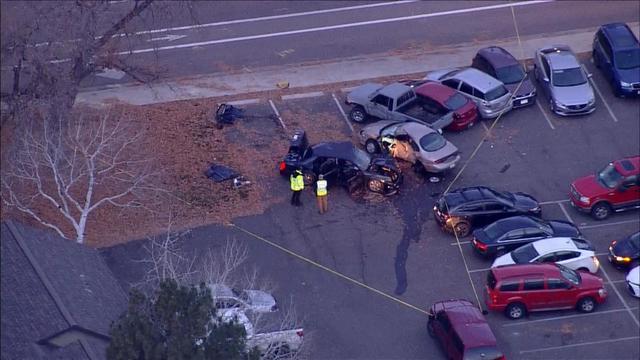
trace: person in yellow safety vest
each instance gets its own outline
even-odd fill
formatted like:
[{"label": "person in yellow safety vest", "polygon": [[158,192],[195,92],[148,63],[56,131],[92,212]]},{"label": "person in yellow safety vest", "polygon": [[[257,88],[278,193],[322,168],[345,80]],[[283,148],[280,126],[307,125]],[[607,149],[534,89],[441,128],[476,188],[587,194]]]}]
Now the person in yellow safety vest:
[{"label": "person in yellow safety vest", "polygon": [[300,169],[296,169],[290,176],[290,184],[292,192],[291,205],[296,206],[302,206],[300,199],[301,194],[304,187],[304,182],[302,172]]},{"label": "person in yellow safety vest", "polygon": [[316,183],[316,196],[320,214],[324,214],[328,209],[328,199],[327,182],[324,178],[323,175],[319,175],[319,177]]}]

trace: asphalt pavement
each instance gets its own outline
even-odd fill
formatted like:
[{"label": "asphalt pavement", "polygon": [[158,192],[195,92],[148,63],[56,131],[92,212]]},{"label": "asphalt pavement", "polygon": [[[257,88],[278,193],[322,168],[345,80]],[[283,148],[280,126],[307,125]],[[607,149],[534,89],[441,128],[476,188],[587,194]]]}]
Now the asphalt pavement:
[{"label": "asphalt pavement", "polygon": [[[577,53],[586,53],[591,51],[593,36],[597,28],[589,28],[529,37],[515,38],[506,40],[471,43],[439,48],[431,52],[423,53],[405,54],[398,56],[387,54],[352,58],[329,62],[269,67],[250,71],[225,72],[184,78],[150,85],[138,84],[116,84],[90,89],[84,89],[77,97],[77,103],[96,105],[117,101],[135,105],[141,105],[191,99],[231,96],[279,90],[278,84],[284,82],[293,89],[353,81],[363,81],[382,77],[409,74],[422,74],[433,70],[453,67],[468,66],[478,49],[486,46],[497,45],[506,49],[521,61],[531,58],[537,48],[552,44],[567,44]],[[638,34],[640,22],[629,24]]]}]

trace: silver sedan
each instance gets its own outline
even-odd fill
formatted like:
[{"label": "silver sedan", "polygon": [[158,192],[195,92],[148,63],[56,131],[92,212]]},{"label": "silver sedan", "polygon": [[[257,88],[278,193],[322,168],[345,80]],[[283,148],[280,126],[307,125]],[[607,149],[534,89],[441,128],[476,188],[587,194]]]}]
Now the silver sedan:
[{"label": "silver sedan", "polygon": [[[439,173],[454,168],[460,159],[458,148],[448,141],[437,131],[421,123],[413,122],[380,121],[363,128],[360,132],[360,141],[368,153],[372,154],[387,151],[396,158],[407,161],[415,165],[418,170],[424,170],[431,173]],[[395,145],[393,149],[386,149],[382,142],[383,137],[394,139]]]}]

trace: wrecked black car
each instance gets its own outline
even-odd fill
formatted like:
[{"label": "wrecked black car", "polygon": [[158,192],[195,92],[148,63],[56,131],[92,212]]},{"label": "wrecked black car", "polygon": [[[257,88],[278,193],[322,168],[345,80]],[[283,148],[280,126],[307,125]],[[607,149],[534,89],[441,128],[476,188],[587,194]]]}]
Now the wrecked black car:
[{"label": "wrecked black car", "polygon": [[321,173],[327,181],[329,186],[338,185],[346,187],[350,193],[360,186],[366,186],[370,191],[387,195],[392,195],[397,193],[402,180],[402,175],[394,159],[385,155],[372,156],[348,142],[323,142],[309,147],[304,131],[297,131],[292,138],[288,153],[279,165],[280,174],[287,177],[296,169],[301,168],[305,185],[312,185]]}]

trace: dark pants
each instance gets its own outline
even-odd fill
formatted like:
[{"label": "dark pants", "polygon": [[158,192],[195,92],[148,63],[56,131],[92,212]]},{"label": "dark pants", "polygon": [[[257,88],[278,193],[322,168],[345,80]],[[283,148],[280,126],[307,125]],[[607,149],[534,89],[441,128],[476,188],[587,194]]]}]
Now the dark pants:
[{"label": "dark pants", "polygon": [[291,204],[292,205],[297,206],[301,206],[302,204],[300,200],[300,198],[302,191],[292,191]]}]

